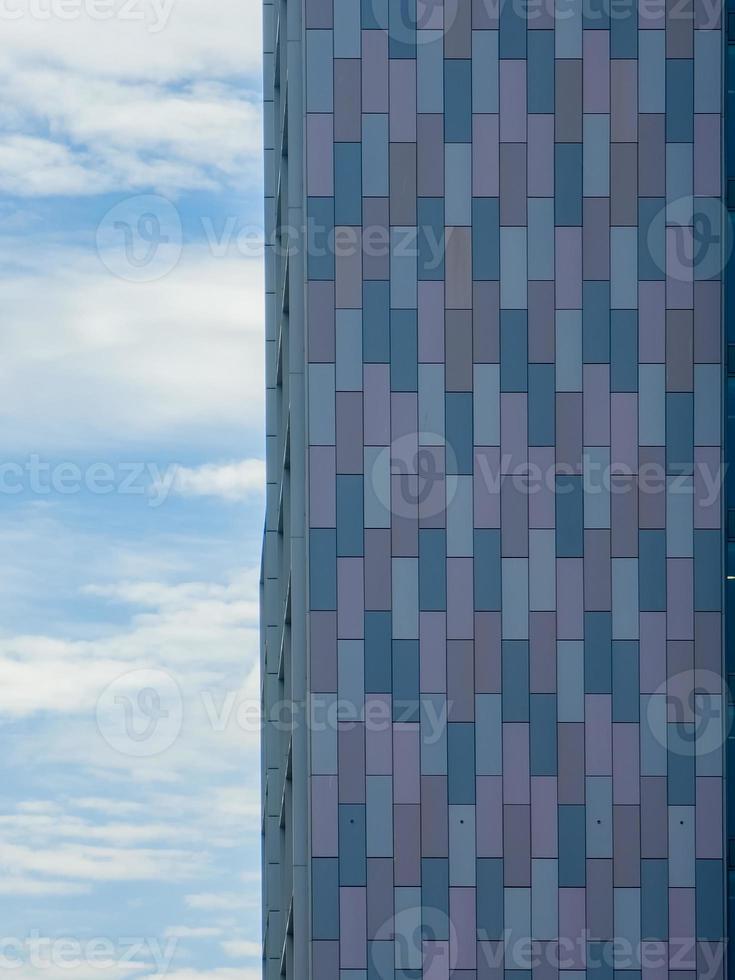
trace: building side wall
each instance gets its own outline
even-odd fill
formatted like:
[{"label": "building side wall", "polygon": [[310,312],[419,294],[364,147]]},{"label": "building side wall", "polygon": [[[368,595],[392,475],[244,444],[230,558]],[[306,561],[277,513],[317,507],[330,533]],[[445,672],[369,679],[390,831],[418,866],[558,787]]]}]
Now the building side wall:
[{"label": "building side wall", "polygon": [[266,980],[284,976],[297,979],[309,974],[308,837],[308,730],[305,715],[307,683],[306,500],[304,307],[305,277],[303,249],[289,249],[288,227],[299,228],[304,224],[303,8],[297,0],[276,0],[264,3],[264,107],[265,203],[267,503],[261,586],[262,765],[263,835],[263,970]]},{"label": "building side wall", "polygon": [[[529,970],[528,939],[536,940],[534,975],[591,969],[617,938],[616,968],[647,976],[681,968],[702,975],[722,957],[725,914],[723,851],[722,521],[717,485],[723,445],[721,255],[701,234],[722,222],[722,24],[710,7],[571,3],[555,13],[542,5],[456,0],[418,5],[418,25],[403,20],[412,5],[378,0],[303,0],[303,22],[290,37],[303,53],[304,168],[288,166],[294,227],[301,227],[304,289],[291,288],[290,305],[303,299],[304,347],[292,346],[291,379],[303,357],[303,442],[305,527],[292,555],[307,576],[302,590],[308,737],[298,758],[308,770],[308,834],[298,849],[309,950],[295,961],[319,980],[497,975],[497,969]],[[276,495],[277,433],[269,428],[269,491]],[[694,688],[707,698],[705,725]],[[658,940],[650,958],[640,940]]]}]

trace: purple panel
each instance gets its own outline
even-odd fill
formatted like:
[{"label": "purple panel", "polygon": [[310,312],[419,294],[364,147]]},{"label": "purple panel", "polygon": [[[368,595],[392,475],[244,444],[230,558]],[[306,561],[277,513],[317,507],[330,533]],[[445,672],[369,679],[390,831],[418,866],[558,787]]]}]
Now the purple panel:
[{"label": "purple panel", "polygon": [[503,723],[503,791],[505,804],[530,804],[529,743],[529,725],[524,723]]},{"label": "purple panel", "polygon": [[450,942],[450,956],[455,970],[474,969],[476,964],[476,925],[475,892],[473,888],[452,887],[450,891],[450,919],[453,929],[453,936],[454,942]]},{"label": "purple panel", "polygon": [[340,887],[340,965],[342,969],[365,969],[367,965],[367,949],[366,942],[367,922],[366,889],[353,887]]},{"label": "purple panel", "polygon": [[501,616],[499,612],[476,612],[475,617],[475,688],[477,693],[500,693],[501,689]]},{"label": "purple panel", "polygon": [[532,857],[537,858],[554,858],[558,857],[557,822],[557,777],[531,777],[531,837]]},{"label": "purple panel", "polygon": [[419,625],[420,637],[420,691],[428,693],[445,693],[447,688],[446,661],[447,656],[446,643],[446,614],[441,612],[421,612]]},{"label": "purple panel", "polygon": [[313,776],[312,807],[312,852],[315,857],[332,857],[338,855],[338,783],[337,776],[326,775],[324,776]]},{"label": "purple panel", "polygon": [[478,776],[476,782],[477,801],[476,805],[477,817],[477,857],[502,857],[503,851],[502,833],[503,829],[503,779],[499,776]]},{"label": "purple panel", "polygon": [[394,790],[394,804],[413,804],[420,803],[420,749],[419,726],[415,724],[400,723],[393,726]]}]

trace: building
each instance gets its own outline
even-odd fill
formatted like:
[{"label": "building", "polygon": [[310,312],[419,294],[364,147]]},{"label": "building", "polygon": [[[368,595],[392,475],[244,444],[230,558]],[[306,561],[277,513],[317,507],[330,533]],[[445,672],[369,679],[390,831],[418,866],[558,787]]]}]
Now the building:
[{"label": "building", "polygon": [[704,0],[557,0],[556,12],[545,0],[265,0],[265,62],[268,496],[263,569],[264,976],[344,980],[531,978],[581,980],[586,971],[633,980],[724,976],[733,816],[725,812],[726,716],[723,604],[728,573],[735,575],[721,486],[729,370],[735,371],[725,326],[730,188],[723,124],[729,49],[721,8]]}]

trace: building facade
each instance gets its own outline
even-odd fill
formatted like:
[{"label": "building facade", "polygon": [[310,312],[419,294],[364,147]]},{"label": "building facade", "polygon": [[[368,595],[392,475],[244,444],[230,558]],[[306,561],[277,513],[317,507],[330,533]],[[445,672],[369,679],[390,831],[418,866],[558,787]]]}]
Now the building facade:
[{"label": "building facade", "polygon": [[735,494],[721,493],[734,346],[728,346],[729,206],[735,207],[725,112],[730,59],[727,10],[701,0],[264,0],[267,347],[267,508],[262,585],[264,975],[333,980],[580,979],[588,973],[639,980],[724,978],[734,825],[726,804],[728,709],[723,607],[735,566],[727,541],[735,532]]}]

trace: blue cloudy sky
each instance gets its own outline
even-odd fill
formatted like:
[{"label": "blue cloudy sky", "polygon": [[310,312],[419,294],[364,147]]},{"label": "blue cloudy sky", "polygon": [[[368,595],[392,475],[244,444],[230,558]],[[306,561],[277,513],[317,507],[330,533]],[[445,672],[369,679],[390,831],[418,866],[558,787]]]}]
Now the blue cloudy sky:
[{"label": "blue cloudy sky", "polygon": [[258,0],[1,0],[0,5],[0,336],[0,719],[3,729],[0,829],[0,966],[12,965],[14,978],[120,980],[166,972],[169,980],[248,980],[259,972],[259,788],[257,726],[252,710],[258,699],[257,589],[262,507],[262,310],[260,253],[260,13]]}]

